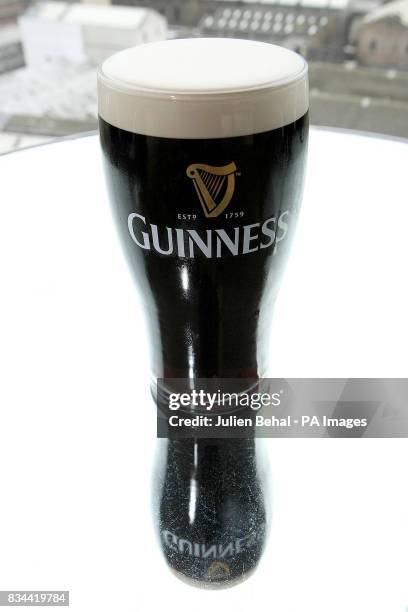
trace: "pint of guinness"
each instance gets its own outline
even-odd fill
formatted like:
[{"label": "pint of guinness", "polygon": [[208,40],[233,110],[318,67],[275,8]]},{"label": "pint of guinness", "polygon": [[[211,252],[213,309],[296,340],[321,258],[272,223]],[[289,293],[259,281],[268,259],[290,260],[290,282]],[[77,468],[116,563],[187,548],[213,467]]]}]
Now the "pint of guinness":
[{"label": "pint of guinness", "polygon": [[302,191],[308,131],[307,67],[303,59],[293,52],[270,44],[230,39],[192,39],[152,43],[120,52],[104,62],[99,72],[99,106],[101,142],[112,203],[122,241],[144,299],[153,348],[152,368],[154,377],[183,378],[234,378],[265,375],[270,315],[296,223]]},{"label": "pint of guinness", "polygon": [[[306,63],[298,54],[272,44],[230,39],[190,39],[153,43],[122,51],[105,61],[98,72],[100,138],[111,202],[126,255],[142,295],[151,338],[153,378],[176,379],[235,379],[258,379],[266,374],[271,313],[294,232],[302,194],[308,135],[308,84]],[[261,554],[266,527],[263,494],[255,459],[254,440],[170,441],[165,456],[159,515],[162,547],[171,566],[186,577],[204,583],[225,583],[243,576],[255,566]],[[179,460],[179,470],[172,469]]]}]

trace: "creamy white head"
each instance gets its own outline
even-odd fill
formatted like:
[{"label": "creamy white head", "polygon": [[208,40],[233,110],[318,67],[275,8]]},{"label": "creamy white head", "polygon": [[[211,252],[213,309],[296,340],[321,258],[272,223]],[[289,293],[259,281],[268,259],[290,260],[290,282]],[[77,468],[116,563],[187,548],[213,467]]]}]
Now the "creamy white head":
[{"label": "creamy white head", "polygon": [[106,60],[98,71],[99,115],[113,126],[136,133],[169,138],[221,138],[247,135],[277,129],[302,117],[308,111],[308,94],[307,63],[297,54],[279,46],[245,40],[209,38],[164,41],[146,44],[119,52]]}]

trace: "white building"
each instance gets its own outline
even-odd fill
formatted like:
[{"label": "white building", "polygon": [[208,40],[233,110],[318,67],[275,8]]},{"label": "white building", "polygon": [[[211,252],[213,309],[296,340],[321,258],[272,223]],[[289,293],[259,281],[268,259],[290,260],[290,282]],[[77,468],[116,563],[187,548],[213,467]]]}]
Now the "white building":
[{"label": "white building", "polygon": [[32,6],[19,18],[24,55],[28,67],[62,60],[78,64],[86,63],[97,64],[116,51],[143,43],[165,39],[167,35],[167,23],[165,18],[153,9],[97,4],[73,4],[62,2],[46,2]]}]

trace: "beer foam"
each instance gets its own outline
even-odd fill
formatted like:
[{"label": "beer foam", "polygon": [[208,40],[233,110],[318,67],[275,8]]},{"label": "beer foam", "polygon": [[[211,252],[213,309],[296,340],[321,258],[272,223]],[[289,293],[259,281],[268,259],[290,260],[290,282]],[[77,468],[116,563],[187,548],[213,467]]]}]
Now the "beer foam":
[{"label": "beer foam", "polygon": [[113,126],[132,132],[153,136],[172,138],[221,138],[247,135],[276,129],[293,122],[303,116],[308,111],[308,93],[307,64],[301,56],[285,48],[272,44],[239,39],[204,38],[200,39],[178,39],[145,44],[122,51],[105,60],[98,72],[99,115]]}]

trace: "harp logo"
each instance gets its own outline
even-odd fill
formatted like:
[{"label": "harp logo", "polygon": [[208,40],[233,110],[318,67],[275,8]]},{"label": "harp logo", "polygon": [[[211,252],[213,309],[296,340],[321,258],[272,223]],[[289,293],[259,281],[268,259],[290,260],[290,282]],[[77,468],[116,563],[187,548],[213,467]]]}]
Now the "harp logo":
[{"label": "harp logo", "polygon": [[217,217],[224,211],[231,201],[235,190],[235,178],[238,173],[235,162],[231,162],[230,164],[218,167],[205,164],[193,164],[189,165],[186,171],[187,176],[192,179],[193,183],[204,213],[207,218],[213,218]]}]

